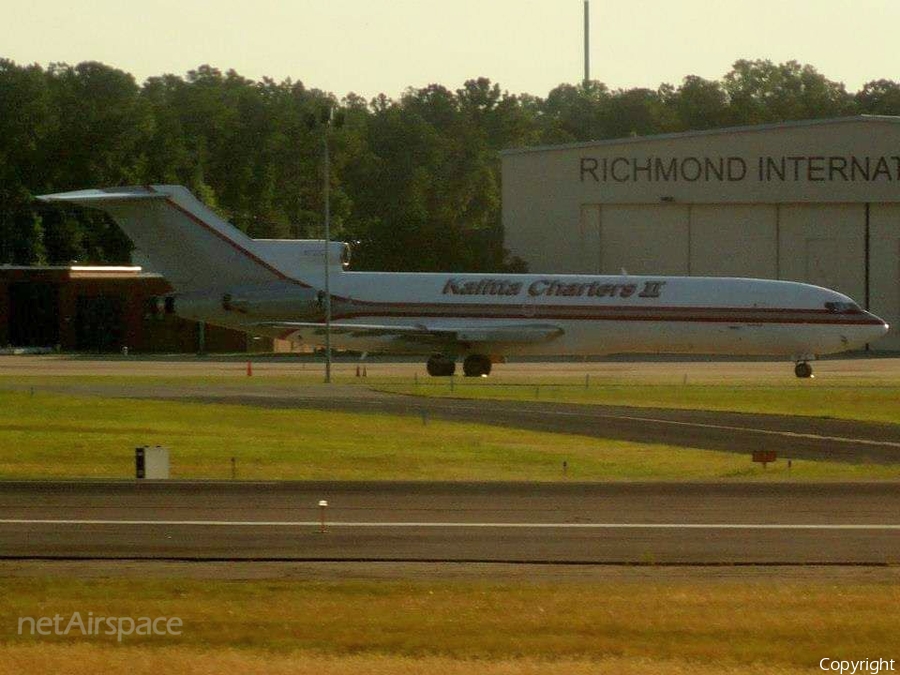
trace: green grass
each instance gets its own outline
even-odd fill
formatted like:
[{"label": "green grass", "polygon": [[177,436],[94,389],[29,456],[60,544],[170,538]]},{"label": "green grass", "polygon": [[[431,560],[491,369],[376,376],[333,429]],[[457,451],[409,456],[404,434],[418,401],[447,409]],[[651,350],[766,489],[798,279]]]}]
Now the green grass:
[{"label": "green grass", "polygon": [[[585,374],[564,373],[548,374],[523,371],[505,372],[502,364],[490,378],[430,378],[422,374],[413,378],[409,372],[372,366],[373,375],[365,379],[354,377],[355,366],[341,364],[334,372],[334,383],[393,393],[423,396],[558,402],[575,404],[698,409],[823,417],[900,424],[900,382],[891,369],[879,376],[825,372],[820,379],[798,380],[789,372],[754,371],[752,363],[735,374],[708,369],[673,368],[670,364],[658,370],[642,370],[629,377],[627,373],[589,375],[589,386],[585,386]],[[267,392],[289,395],[301,388],[322,386],[321,364],[302,364],[290,375],[281,370],[265,371],[269,364],[257,364],[254,378],[244,376],[244,363],[210,365],[218,370],[214,374],[152,375],[33,375],[0,377],[0,387],[47,389],[77,393],[82,386],[97,392],[160,389],[200,395],[211,388],[250,393]]]},{"label": "green grass", "polygon": [[[33,395],[23,392],[0,392],[0,478],[133,478],[133,448],[142,445],[162,445],[170,448],[173,478],[222,479],[231,478],[231,458],[235,456],[238,479],[429,480],[780,480],[897,479],[900,466],[794,460],[790,474],[782,460],[765,471],[746,455],[617,441],[400,416],[254,408],[248,406],[123,399],[37,392]],[[564,460],[568,467],[565,477],[561,468]]]},{"label": "green grass", "polygon": [[537,381],[527,384],[497,384],[487,381],[455,381],[452,388],[448,382],[411,384],[381,383],[375,388],[387,392],[426,396],[529,401],[547,401],[582,404],[694,409],[826,417],[900,424],[900,386],[875,386],[821,385],[810,383],[806,386],[771,386],[759,385],[735,386],[724,384],[599,384],[586,387],[582,384]]},{"label": "green grass", "polygon": [[124,646],[142,645],[149,654],[156,647],[175,646],[212,651],[227,649],[283,654],[299,650],[312,654],[342,656],[367,654],[423,658],[437,656],[459,659],[572,659],[637,658],[660,663],[677,660],[700,664],[747,665],[756,663],[812,669],[824,655],[840,658],[894,657],[884,651],[895,645],[900,588],[888,581],[855,583],[849,586],[817,581],[715,581],[699,578],[684,580],[506,582],[485,580],[452,580],[226,581],[179,579],[97,579],[21,578],[0,580],[0,645],[89,643],[114,646],[116,637],[44,637],[17,634],[17,617],[70,616],[75,612],[118,617],[180,617],[184,624],[182,636],[126,637]]}]

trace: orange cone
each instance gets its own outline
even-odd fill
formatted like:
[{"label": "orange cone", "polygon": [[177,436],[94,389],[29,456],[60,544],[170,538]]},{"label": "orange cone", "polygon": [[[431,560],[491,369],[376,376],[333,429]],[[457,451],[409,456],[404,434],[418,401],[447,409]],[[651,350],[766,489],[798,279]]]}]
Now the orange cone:
[{"label": "orange cone", "polygon": [[252,376],[252,364],[249,360],[247,363],[247,368],[246,373],[248,377]]}]

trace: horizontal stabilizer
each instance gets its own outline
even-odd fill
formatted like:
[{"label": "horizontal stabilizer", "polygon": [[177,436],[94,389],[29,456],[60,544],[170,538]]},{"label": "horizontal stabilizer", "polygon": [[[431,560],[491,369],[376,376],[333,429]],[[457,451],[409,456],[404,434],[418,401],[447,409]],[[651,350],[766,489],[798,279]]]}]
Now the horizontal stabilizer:
[{"label": "horizontal stabilizer", "polygon": [[167,199],[167,194],[148,191],[144,188],[114,188],[110,189],[92,189],[37,196],[38,200],[49,203],[60,202],[79,204],[91,207],[97,207],[104,203],[110,203],[130,201]]}]

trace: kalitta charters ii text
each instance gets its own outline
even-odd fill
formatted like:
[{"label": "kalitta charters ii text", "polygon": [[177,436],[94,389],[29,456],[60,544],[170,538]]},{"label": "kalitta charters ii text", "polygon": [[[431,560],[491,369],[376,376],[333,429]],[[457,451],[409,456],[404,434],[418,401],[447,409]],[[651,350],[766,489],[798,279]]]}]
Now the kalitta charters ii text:
[{"label": "kalitta charters ii text", "polygon": [[481,296],[518,296],[525,290],[530,297],[552,296],[557,297],[616,297],[627,298],[633,296],[641,298],[659,298],[666,282],[654,280],[635,283],[572,282],[549,278],[542,278],[529,282],[500,278],[496,279],[488,278],[473,280],[450,278],[445,283],[442,291],[442,295]]}]

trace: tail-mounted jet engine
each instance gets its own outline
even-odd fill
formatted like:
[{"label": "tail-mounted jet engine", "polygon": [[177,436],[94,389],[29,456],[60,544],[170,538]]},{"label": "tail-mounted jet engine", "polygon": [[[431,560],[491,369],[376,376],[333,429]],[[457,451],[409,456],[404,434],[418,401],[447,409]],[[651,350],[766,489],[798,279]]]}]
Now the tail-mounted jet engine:
[{"label": "tail-mounted jet engine", "polygon": [[254,319],[266,320],[305,321],[319,320],[323,314],[320,293],[315,288],[281,285],[275,286],[238,288],[226,291],[190,292],[159,297],[151,299],[151,313],[157,315],[175,314],[186,319],[211,321],[217,316],[230,323],[237,319],[243,321]]},{"label": "tail-mounted jet engine", "polygon": [[228,291],[193,292],[154,297],[149,300],[149,314],[160,317],[173,314],[188,319],[210,321],[216,314],[224,319],[245,319],[256,318],[270,320],[316,321],[324,315],[322,291],[305,287],[266,287],[236,289]]},{"label": "tail-mounted jet engine", "polygon": [[221,311],[230,314],[248,315],[269,320],[287,320],[302,321],[315,320],[321,313],[318,293],[316,289],[304,287],[280,287],[276,289],[269,288],[259,289],[241,289],[223,293],[221,297]]}]

